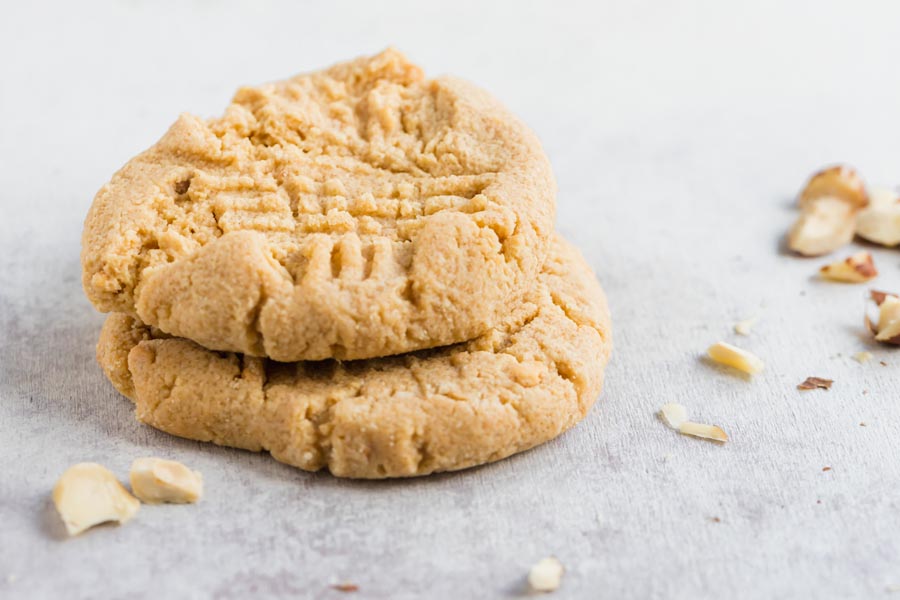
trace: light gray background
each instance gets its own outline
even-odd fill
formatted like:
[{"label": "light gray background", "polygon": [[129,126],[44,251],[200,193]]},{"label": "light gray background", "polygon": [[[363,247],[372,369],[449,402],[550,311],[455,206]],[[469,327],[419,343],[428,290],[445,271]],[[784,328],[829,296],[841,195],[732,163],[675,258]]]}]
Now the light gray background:
[{"label": "light gray background", "polygon": [[[829,162],[852,161],[872,183],[900,184],[900,5],[892,2],[451,2],[170,2],[4,3],[0,36],[0,598],[338,598],[329,583],[346,580],[359,584],[358,598],[500,598],[521,595],[529,565],[549,554],[557,555],[568,569],[558,598],[880,598],[900,579],[900,351],[873,346],[861,327],[864,287],[822,283],[813,276],[822,261],[785,256],[779,241],[795,215],[791,200],[809,172]],[[157,139],[181,110],[208,116],[220,113],[237,84],[267,81],[380,49],[396,44],[433,74],[448,72],[472,79],[496,94],[539,133],[559,181],[558,228],[581,247],[608,291],[614,316],[616,348],[605,391],[584,424],[550,444],[492,466],[410,481],[361,483],[301,472],[259,455],[176,439],[136,423],[130,404],[105,381],[93,358],[101,317],[85,300],[79,282],[79,235],[93,194],[122,163]],[[71,462],[99,460],[124,478],[133,457],[157,454],[182,460],[205,474],[207,495],[198,506],[144,507],[133,522],[66,540],[48,497],[54,481]],[[679,436],[655,419],[660,404],[683,402],[698,420],[722,425],[732,438],[725,447]],[[750,381],[701,360],[705,347],[720,339],[737,340],[766,360],[766,372]],[[883,289],[900,290],[900,252],[873,248]],[[799,393],[795,385],[811,374],[836,379],[833,390]],[[750,338],[735,338],[730,325],[756,313],[762,318]],[[848,357],[866,348],[877,358],[862,366]]]}]

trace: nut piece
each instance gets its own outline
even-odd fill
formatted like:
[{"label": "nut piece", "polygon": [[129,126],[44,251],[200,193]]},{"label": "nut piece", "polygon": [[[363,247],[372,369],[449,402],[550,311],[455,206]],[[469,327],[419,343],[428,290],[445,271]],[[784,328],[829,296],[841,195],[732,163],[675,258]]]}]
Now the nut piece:
[{"label": "nut piece", "polygon": [[853,359],[862,364],[864,364],[872,359],[874,356],[871,352],[865,351],[861,351],[856,353],[852,357]]},{"label": "nut piece", "polygon": [[788,243],[792,250],[806,256],[815,256],[825,254],[844,246],[852,240],[856,227],[855,218],[858,211],[868,205],[868,195],[861,179],[853,168],[846,166],[834,166],[823,170],[813,175],[802,192],[799,199],[801,214],[789,232]]},{"label": "nut piece", "polygon": [[806,378],[804,382],[798,384],[797,388],[801,390],[827,389],[830,389],[833,383],[833,380],[811,376]]},{"label": "nut piece", "polygon": [[123,524],[133,517],[140,508],[140,502],[128,492],[108,469],[97,463],[79,463],[66,470],[55,485],[52,494],[53,501],[70,535],[76,535],[98,524],[113,521]]},{"label": "nut piece", "polygon": [[194,503],[201,497],[203,485],[200,473],[191,470],[180,462],[158,458],[138,458],[133,462],[130,473],[130,481],[133,492],[142,501],[146,503]]},{"label": "nut piece", "polygon": [[728,436],[720,427],[711,425],[689,422],[685,422],[680,425],[679,429],[680,433],[706,439],[708,439],[724,443],[728,440]]},{"label": "nut piece", "polygon": [[528,583],[533,590],[541,592],[552,592],[559,588],[564,571],[564,567],[558,559],[554,557],[549,557],[541,560],[531,567],[528,577]]},{"label": "nut piece", "polygon": [[763,362],[756,356],[746,351],[724,342],[719,342],[709,347],[708,352],[709,357],[716,362],[722,364],[729,366],[749,374],[756,374],[762,371],[764,367]]},{"label": "nut piece", "polygon": [[682,405],[677,403],[668,403],[663,405],[659,412],[660,418],[672,429],[678,430],[681,424],[689,420],[686,408]]},{"label": "nut piece", "polygon": [[824,278],[834,281],[850,283],[863,283],[871,280],[877,277],[878,273],[871,254],[867,252],[859,252],[843,260],[821,267],[820,274]]},{"label": "nut piece", "polygon": [[758,317],[752,317],[747,319],[740,321],[734,324],[733,328],[736,333],[743,336],[749,336],[752,329],[755,325],[758,320]]},{"label": "nut piece", "polygon": [[886,343],[900,345],[900,298],[892,295],[887,295],[879,306],[879,314],[875,338],[878,341]]},{"label": "nut piece", "polygon": [[900,245],[900,194],[893,190],[881,188],[877,188],[870,194],[870,203],[866,208],[860,211],[857,217],[856,230],[857,235],[871,242],[890,247]]}]

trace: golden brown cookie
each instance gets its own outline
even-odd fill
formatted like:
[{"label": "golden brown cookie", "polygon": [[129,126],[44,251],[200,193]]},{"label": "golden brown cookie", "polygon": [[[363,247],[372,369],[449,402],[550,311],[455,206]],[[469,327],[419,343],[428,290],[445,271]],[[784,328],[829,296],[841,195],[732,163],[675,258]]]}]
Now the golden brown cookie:
[{"label": "golden brown cookie", "polygon": [[583,418],[599,393],[611,347],[609,314],[603,292],[583,258],[569,244],[557,239],[531,291],[493,330],[467,343],[381,359],[286,363],[208,350],[188,340],[176,338],[157,339],[150,329],[128,316],[116,313],[107,319],[98,346],[98,360],[115,387],[134,400],[138,419],[173,435],[256,451],[267,450],[278,460],[308,470],[327,468],[337,476],[364,478],[403,477],[464,468],[504,458],[556,437]]},{"label": "golden brown cookie", "polygon": [[222,117],[206,121],[183,114],[156,145],[128,162],[97,194],[86,220],[82,243],[83,284],[90,301],[101,311],[126,313],[169,334],[188,338],[206,347],[287,361],[376,357],[464,341],[485,333],[516,305],[533,284],[548,250],[555,210],[555,184],[549,163],[533,133],[481,88],[451,77],[428,78],[396,50],[391,50],[276,83],[240,89]]}]

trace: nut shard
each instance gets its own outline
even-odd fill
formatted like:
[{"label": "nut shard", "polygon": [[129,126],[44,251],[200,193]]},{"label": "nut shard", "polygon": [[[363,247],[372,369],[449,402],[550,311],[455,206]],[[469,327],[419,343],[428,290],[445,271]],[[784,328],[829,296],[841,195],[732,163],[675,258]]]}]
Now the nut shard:
[{"label": "nut shard", "polygon": [[856,226],[856,234],[871,242],[890,247],[900,245],[900,196],[896,191],[888,189],[874,189],[870,196],[870,204],[858,214]]},{"label": "nut shard", "polygon": [[807,256],[815,256],[825,254],[840,248],[851,241],[856,229],[856,215],[859,210],[868,205],[869,201],[865,186],[855,170],[847,166],[835,166],[820,171],[811,178],[801,193],[799,200],[801,215],[790,230],[788,237],[788,245],[794,251]]},{"label": "nut shard", "polygon": [[659,415],[668,426],[673,429],[678,430],[681,424],[689,420],[687,410],[683,405],[676,403],[667,403],[660,408]]},{"label": "nut shard", "polygon": [[687,435],[720,442],[724,442],[728,441],[728,436],[720,427],[712,425],[689,422],[685,422],[680,425],[679,429],[680,433]]},{"label": "nut shard", "polygon": [[758,320],[758,317],[750,317],[752,318],[745,319],[734,324],[733,328],[735,332],[739,335],[745,336],[749,336],[753,328]]},{"label": "nut shard", "polygon": [[718,363],[729,366],[736,369],[749,374],[756,374],[762,371],[764,367],[763,362],[757,357],[751,353],[730,344],[723,342],[718,342],[708,348],[708,354],[711,359]]},{"label": "nut shard", "polygon": [[140,507],[140,502],[129,493],[109,470],[96,463],[80,463],[68,468],[55,485],[52,495],[54,503],[70,535],[76,535],[98,524],[112,521],[122,524],[131,519]]},{"label": "nut shard", "polygon": [[798,389],[803,390],[824,389],[829,390],[833,384],[833,380],[816,377],[808,377],[801,383],[797,385]]},{"label": "nut shard", "polygon": [[879,306],[879,314],[875,336],[876,341],[892,344],[900,345],[900,300],[897,296],[887,295]]},{"label": "nut shard", "polygon": [[559,588],[564,571],[564,567],[558,559],[554,557],[548,557],[541,560],[531,568],[528,577],[528,582],[530,586],[534,591],[543,592],[552,592]]},{"label": "nut shard", "polygon": [[130,473],[130,479],[132,490],[141,501],[148,503],[192,503],[198,501],[202,495],[203,486],[201,474],[191,470],[180,462],[156,458],[139,458],[133,462]]},{"label": "nut shard", "polygon": [[869,252],[858,252],[843,260],[832,263],[821,268],[820,273],[823,278],[834,281],[849,283],[862,283],[867,282],[877,277],[878,272],[874,264],[873,258]]}]

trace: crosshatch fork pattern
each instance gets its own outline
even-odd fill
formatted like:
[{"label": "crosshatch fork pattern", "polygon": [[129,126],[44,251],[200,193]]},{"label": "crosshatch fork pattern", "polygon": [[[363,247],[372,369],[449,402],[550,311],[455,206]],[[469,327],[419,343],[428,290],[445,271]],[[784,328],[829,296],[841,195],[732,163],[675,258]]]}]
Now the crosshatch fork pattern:
[{"label": "crosshatch fork pattern", "polygon": [[183,114],[155,146],[126,165],[98,194],[86,223],[83,258],[85,289],[98,309],[128,313],[169,334],[187,337],[209,348],[285,360],[372,357],[461,342],[487,331],[531,286],[546,255],[555,209],[555,185],[548,161],[533,134],[485,92],[454,78],[425,79],[420,69],[391,49],[380,54],[281,82],[240,89],[222,117],[206,121]]}]

